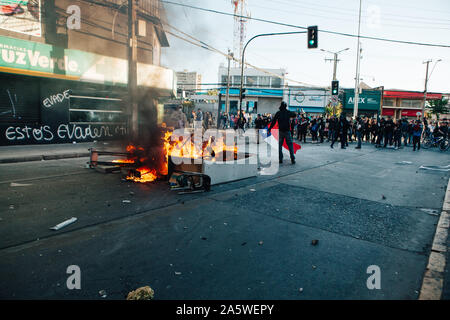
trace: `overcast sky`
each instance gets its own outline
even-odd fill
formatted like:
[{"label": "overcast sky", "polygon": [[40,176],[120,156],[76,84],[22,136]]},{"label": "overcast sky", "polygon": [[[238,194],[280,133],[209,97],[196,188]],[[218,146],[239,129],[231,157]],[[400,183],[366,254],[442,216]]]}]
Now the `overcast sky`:
[{"label": "overcast sky", "polygon": [[[307,49],[305,34],[261,38],[254,40],[247,49],[246,61],[261,68],[285,68],[290,79],[319,86],[329,86],[332,78],[333,64],[324,60],[333,56],[319,50],[322,49],[335,52],[347,48],[351,48],[340,54],[337,75],[341,87],[354,87],[357,51],[357,38],[346,37],[319,32],[319,49]],[[437,59],[442,59],[435,67],[428,84],[428,91],[450,93],[450,48],[428,47],[362,39],[361,79],[371,87],[384,85],[385,89],[424,90],[425,68],[424,60],[434,59],[430,66],[430,73]],[[361,35],[408,41],[450,45],[450,0],[362,0]],[[315,24],[321,29],[353,34],[357,34],[358,24],[359,0],[247,0],[247,7],[252,17],[307,27]],[[168,4],[164,4],[167,10],[168,22],[175,27],[224,52],[229,49],[233,50],[233,39],[234,17],[226,16]],[[168,35],[170,47],[163,49],[162,65],[177,71],[187,70],[199,72],[203,77],[203,83],[216,83],[218,79],[218,68],[221,63],[227,64],[226,58],[221,55],[198,47]],[[247,40],[259,33],[299,31],[298,29],[249,20],[247,24]],[[169,0],[171,1],[225,12],[233,13],[231,0]]]}]

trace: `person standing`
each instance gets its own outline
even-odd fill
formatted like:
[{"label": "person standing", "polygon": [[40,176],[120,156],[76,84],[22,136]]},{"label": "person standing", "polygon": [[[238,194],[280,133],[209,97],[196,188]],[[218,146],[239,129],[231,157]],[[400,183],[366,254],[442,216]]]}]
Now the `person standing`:
[{"label": "person standing", "polygon": [[320,116],[319,121],[319,133],[320,143],[322,143],[324,142],[325,126],[326,128],[325,123],[325,122],[322,116],[321,118]]},{"label": "person standing", "polygon": [[292,164],[295,164],[295,157],[293,147],[293,143],[291,134],[290,129],[290,118],[297,116],[292,111],[287,110],[287,106],[286,102],[282,101],[278,111],[273,118],[268,130],[269,133],[278,120],[279,136],[279,163],[283,163],[283,154],[282,150],[284,141],[286,141],[289,151]]},{"label": "person standing", "polygon": [[309,121],[308,119],[303,113],[300,122],[300,128],[299,133],[300,131],[300,137],[301,138],[297,139],[301,141],[303,138],[304,143],[306,143],[307,127],[308,129]]},{"label": "person standing", "polygon": [[173,118],[174,128],[177,129],[183,129],[186,127],[187,123],[187,118],[185,114],[183,113],[182,106],[179,106],[175,112],[174,111]]},{"label": "person standing", "polygon": [[399,150],[397,149],[401,148],[402,142],[402,125],[400,122],[396,122],[394,130],[394,144],[395,150]]},{"label": "person standing", "polygon": [[422,134],[423,128],[423,127],[420,120],[416,120],[416,122],[412,129],[413,135],[413,151],[417,150],[416,149],[416,144],[418,147],[417,151],[418,150],[420,150],[420,142]]},{"label": "person standing", "polygon": [[264,122],[264,121],[259,113],[256,118],[255,121],[255,126],[257,138],[257,144],[261,143],[260,142],[260,130],[264,128],[265,127]]},{"label": "person standing", "polygon": [[357,146],[354,148],[357,149],[361,149],[362,141],[362,137],[364,130],[364,124],[361,118],[358,116],[356,119],[356,126],[355,131],[356,129],[357,142]]},{"label": "person standing", "polygon": [[393,137],[394,125],[393,121],[390,116],[389,116],[385,123],[384,129],[385,131],[385,136],[384,147],[385,149],[388,143],[389,143],[390,147],[393,143],[393,140],[392,142]]},{"label": "person standing", "polygon": [[200,108],[199,108],[195,116],[194,129],[203,128],[203,114]]}]

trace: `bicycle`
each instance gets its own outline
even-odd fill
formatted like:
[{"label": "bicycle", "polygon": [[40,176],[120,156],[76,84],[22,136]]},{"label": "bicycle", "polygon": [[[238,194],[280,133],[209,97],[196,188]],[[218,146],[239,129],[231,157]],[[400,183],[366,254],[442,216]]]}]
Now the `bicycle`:
[{"label": "bicycle", "polygon": [[439,147],[440,151],[445,151],[449,149],[450,145],[448,138],[442,136],[434,137],[433,135],[425,137],[422,146],[424,149],[428,149],[434,147]]}]

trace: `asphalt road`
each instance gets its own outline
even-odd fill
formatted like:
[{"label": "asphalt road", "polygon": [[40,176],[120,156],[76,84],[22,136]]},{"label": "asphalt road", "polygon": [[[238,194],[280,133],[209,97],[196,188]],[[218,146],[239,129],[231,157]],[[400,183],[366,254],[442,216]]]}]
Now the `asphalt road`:
[{"label": "asphalt road", "polygon": [[[124,299],[128,292],[142,286],[149,285],[155,290],[155,299],[417,299],[450,173],[418,169],[422,165],[448,165],[449,155],[429,150],[414,153],[410,147],[402,150],[377,149],[365,144],[362,150],[331,148],[327,145],[306,144],[297,155],[297,165],[283,164],[276,176],[262,176],[212,187],[212,192],[193,195],[177,195],[163,182],[144,185],[121,181],[120,174],[102,174],[85,168],[86,158],[9,164],[0,164],[0,299]],[[81,269],[81,290],[68,290],[66,268],[75,264]],[[381,271],[381,289],[368,290],[366,283],[368,278],[367,267],[378,265]],[[71,217],[78,217],[77,222],[59,231],[48,229]],[[316,246],[310,245],[314,239],[320,240]],[[106,298],[99,295],[101,290],[106,291]],[[397,164],[408,160],[412,164]]]}]

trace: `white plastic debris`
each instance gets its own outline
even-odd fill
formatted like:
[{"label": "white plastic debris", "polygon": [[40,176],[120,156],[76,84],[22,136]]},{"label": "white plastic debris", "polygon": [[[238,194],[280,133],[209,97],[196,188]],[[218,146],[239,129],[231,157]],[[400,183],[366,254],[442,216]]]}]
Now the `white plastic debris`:
[{"label": "white plastic debris", "polygon": [[12,187],[23,187],[30,186],[33,184],[27,184],[15,183],[13,182],[9,185]]},{"label": "white plastic debris", "polygon": [[107,294],[105,290],[101,290],[100,289],[99,294],[102,298],[106,298],[107,296]]},{"label": "white plastic debris", "polygon": [[129,200],[123,200],[122,203],[128,203],[128,204],[132,202]]},{"label": "white plastic debris", "polygon": [[257,190],[253,189],[250,189],[251,192],[255,192]]},{"label": "white plastic debris", "polygon": [[450,171],[450,165],[444,166],[427,166],[421,165],[419,169],[428,170],[437,171],[441,171],[446,172]]},{"label": "white plastic debris", "polygon": [[65,227],[77,221],[77,219],[76,217],[72,217],[72,218],[65,221],[61,223],[56,225],[56,226],[50,228],[50,230],[56,230],[54,231],[60,230],[60,229]]},{"label": "white plastic debris", "polygon": [[403,165],[408,165],[413,163],[410,161],[399,161],[401,162],[397,162],[396,164]]}]

